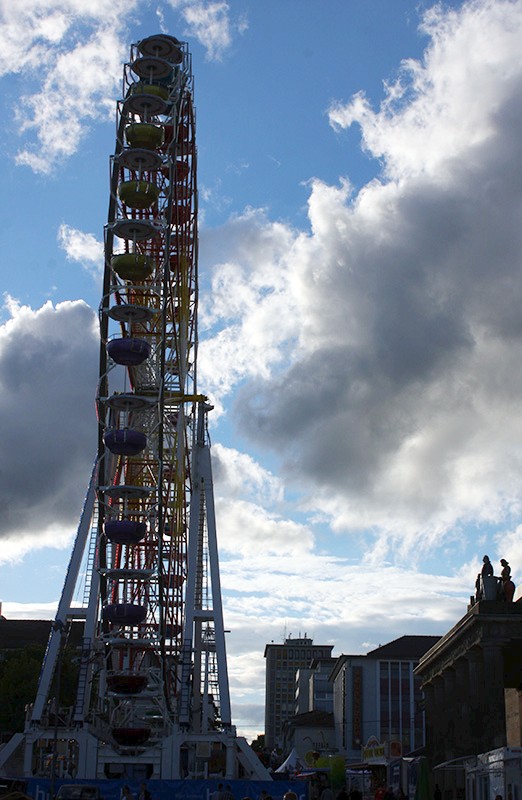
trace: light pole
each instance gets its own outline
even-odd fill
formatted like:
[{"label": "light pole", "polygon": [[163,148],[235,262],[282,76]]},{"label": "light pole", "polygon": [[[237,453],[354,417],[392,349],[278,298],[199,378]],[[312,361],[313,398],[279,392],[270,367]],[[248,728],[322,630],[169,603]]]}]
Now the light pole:
[{"label": "light pole", "polygon": [[53,741],[51,765],[50,788],[50,799],[54,800],[55,796],[55,788],[57,755],[58,729],[58,717],[60,701],[61,687],[61,678],[63,651],[63,645],[65,629],[64,623],[60,620],[56,620],[53,624],[53,630],[60,632],[60,641],[57,660],[56,671],[56,687],[54,703],[54,724]]}]

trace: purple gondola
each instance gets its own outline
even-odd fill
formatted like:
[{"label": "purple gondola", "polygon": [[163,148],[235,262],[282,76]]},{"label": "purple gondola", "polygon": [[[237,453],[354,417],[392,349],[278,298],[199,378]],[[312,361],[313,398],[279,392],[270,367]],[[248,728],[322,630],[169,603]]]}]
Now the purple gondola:
[{"label": "purple gondola", "polygon": [[107,352],[111,359],[118,364],[126,366],[135,366],[141,364],[149,357],[151,349],[150,344],[145,340],[132,337],[126,337],[124,338],[118,338],[110,340],[107,344]]},{"label": "purple gondola", "polygon": [[126,544],[131,545],[136,544],[144,538],[147,530],[145,522],[128,519],[120,520],[109,520],[105,522],[104,529],[108,539],[112,542],[118,544]]},{"label": "purple gondola", "polygon": [[137,455],[145,449],[147,442],[147,437],[143,432],[132,429],[113,429],[106,431],[103,438],[105,444],[110,451],[116,455],[131,456]]}]

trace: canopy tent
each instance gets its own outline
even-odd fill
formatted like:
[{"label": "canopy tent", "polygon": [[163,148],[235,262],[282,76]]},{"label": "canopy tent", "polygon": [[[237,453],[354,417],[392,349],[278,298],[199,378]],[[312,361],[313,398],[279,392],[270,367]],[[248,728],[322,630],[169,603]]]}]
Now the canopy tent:
[{"label": "canopy tent", "polygon": [[308,767],[300,757],[299,757],[295,748],[292,748],[291,752],[285,760],[279,767],[276,771],[276,773],[286,773],[299,772]]}]

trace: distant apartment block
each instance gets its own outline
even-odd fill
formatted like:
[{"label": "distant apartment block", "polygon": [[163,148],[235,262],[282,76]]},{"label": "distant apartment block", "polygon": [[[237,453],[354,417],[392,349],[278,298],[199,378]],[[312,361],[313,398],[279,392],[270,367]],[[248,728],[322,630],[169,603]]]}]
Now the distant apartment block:
[{"label": "distant apartment block", "polygon": [[267,644],[265,648],[266,670],[265,713],[265,745],[271,749],[282,744],[283,738],[283,726],[285,722],[294,716],[296,709],[296,672],[305,668],[312,668],[312,662],[331,658],[333,645],[314,645],[313,640],[305,635],[303,639],[288,637],[283,644]]},{"label": "distant apartment block", "polygon": [[335,657],[327,658],[313,659],[309,667],[304,669],[300,668],[296,674],[295,700],[294,711],[296,715],[312,711],[333,712],[333,685],[330,679],[330,675],[337,662]]}]

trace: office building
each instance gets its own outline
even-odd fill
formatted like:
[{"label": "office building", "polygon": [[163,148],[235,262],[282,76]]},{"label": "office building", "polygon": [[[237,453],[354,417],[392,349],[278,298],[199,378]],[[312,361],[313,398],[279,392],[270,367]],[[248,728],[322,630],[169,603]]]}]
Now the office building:
[{"label": "office building", "polygon": [[296,674],[299,669],[310,667],[314,659],[329,659],[334,645],[314,645],[313,640],[305,635],[303,638],[286,638],[283,644],[267,644],[264,655],[266,660],[265,721],[265,746],[271,749],[282,746],[283,724],[294,715],[296,700]]},{"label": "office building", "polygon": [[424,746],[425,740],[424,707],[420,678],[413,673],[422,656],[440,640],[435,636],[403,636],[364,655],[340,655],[330,676],[334,689],[334,718],[338,751],[344,755],[349,762],[357,763],[367,761],[384,766],[390,758],[407,754]]}]

